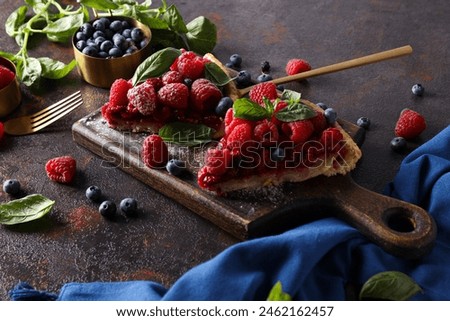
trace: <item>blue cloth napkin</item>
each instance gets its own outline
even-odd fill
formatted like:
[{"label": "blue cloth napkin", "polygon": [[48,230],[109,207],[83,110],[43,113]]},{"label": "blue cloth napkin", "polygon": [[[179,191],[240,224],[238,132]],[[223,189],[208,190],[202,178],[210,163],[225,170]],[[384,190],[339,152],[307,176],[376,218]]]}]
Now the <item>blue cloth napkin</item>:
[{"label": "blue cloth napkin", "polygon": [[431,253],[420,260],[404,260],[390,255],[377,246],[367,241],[357,230],[340,220],[333,218],[326,218],[303,225],[279,235],[255,239],[239,243],[230,247],[212,259],[188,271],[168,289],[155,282],[149,281],[72,283],[65,284],[58,296],[57,300],[261,300],[265,300],[272,287],[277,281],[281,281],[284,291],[288,293],[296,300],[346,300],[346,284],[351,283],[361,285],[376,273],[394,270],[404,272],[414,279],[423,289],[423,293],[416,295],[413,300],[450,300],[450,125],[431,140],[414,151],[405,158],[394,180],[386,187],[386,194],[418,205],[426,209],[434,218],[438,228],[436,244]]}]

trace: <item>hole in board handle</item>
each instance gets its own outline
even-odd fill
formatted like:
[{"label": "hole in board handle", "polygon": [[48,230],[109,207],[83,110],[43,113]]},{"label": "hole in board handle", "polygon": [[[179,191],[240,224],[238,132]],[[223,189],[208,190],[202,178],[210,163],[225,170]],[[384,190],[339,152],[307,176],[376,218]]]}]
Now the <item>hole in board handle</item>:
[{"label": "hole in board handle", "polygon": [[416,223],[412,212],[405,208],[398,207],[392,208],[386,210],[383,214],[383,219],[386,225],[391,229],[397,232],[406,233],[413,232],[416,228]]}]

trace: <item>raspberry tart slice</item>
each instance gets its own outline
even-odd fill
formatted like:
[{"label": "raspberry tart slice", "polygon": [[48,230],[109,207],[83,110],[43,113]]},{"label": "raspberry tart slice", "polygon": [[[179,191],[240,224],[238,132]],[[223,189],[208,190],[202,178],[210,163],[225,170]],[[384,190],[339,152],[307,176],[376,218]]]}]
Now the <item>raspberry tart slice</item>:
[{"label": "raspberry tart slice", "polygon": [[199,186],[203,189],[221,194],[236,190],[247,189],[256,189],[264,186],[277,185],[287,182],[300,182],[321,175],[330,176],[347,173],[353,169],[361,156],[360,149],[345,130],[336,122],[326,117],[323,109],[307,100],[300,99],[300,94],[286,90],[280,98],[273,99],[275,85],[266,83],[255,86],[250,92],[250,99],[242,98],[235,101],[232,109],[228,111],[225,117],[225,135],[216,145],[208,148],[203,165],[198,172],[197,180]]},{"label": "raspberry tart slice", "polygon": [[166,123],[181,122],[195,124],[203,124],[217,131],[221,128],[222,120],[215,112],[215,108],[223,95],[222,91],[225,87],[233,85],[224,68],[214,56],[210,54],[199,56],[193,52],[171,48],[166,48],[154,54],[144,61],[137,69],[132,79],[118,79],[111,85],[109,100],[101,108],[102,115],[109,127],[123,131],[157,133]]}]

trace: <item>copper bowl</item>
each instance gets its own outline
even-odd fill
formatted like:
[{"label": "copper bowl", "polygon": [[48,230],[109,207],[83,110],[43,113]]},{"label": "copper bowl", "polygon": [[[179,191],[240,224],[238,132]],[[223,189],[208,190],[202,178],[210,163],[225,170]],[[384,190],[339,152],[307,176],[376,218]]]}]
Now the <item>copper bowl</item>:
[{"label": "copper bowl", "polygon": [[141,29],[148,41],[144,47],[127,56],[115,58],[102,58],[89,56],[84,54],[76,48],[76,39],[75,34],[72,39],[72,44],[79,74],[88,83],[94,86],[104,88],[109,88],[115,80],[121,78],[126,79],[130,79],[133,75],[136,69],[140,64],[144,60],[151,54],[151,48],[149,44],[151,39],[151,31],[149,27],[136,20],[130,18],[117,16],[115,17],[108,17],[127,21],[130,25]]},{"label": "copper bowl", "polygon": [[[12,112],[20,103],[22,98],[18,80],[17,81],[17,76],[5,87],[0,90],[0,117],[6,116]],[[0,56],[0,65],[6,67],[10,70],[16,75],[16,69],[15,65],[9,60]]]}]

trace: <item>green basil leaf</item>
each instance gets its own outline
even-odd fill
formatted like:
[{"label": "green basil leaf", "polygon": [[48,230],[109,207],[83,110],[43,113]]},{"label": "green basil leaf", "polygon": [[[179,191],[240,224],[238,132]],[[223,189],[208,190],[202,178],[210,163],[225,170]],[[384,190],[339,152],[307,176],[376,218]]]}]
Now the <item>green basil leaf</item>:
[{"label": "green basil leaf", "polygon": [[283,292],[282,285],[280,281],[278,281],[273,287],[270,292],[268,296],[267,301],[292,301],[292,297],[287,293]]},{"label": "green basil leaf", "polygon": [[275,114],[275,117],[279,120],[285,122],[292,122],[312,118],[317,114],[314,110],[307,106],[303,104],[299,103],[294,103],[279,111]]},{"label": "green basil leaf", "polygon": [[181,38],[176,32],[166,29],[152,29],[151,45],[156,48],[161,48],[161,49],[169,47],[180,48],[184,48],[185,44]]},{"label": "green basil leaf", "polygon": [[217,29],[214,23],[213,23],[208,19],[202,16],[196,18],[187,24],[188,31],[186,35],[187,41],[191,50],[200,54],[205,54],[212,51],[216,45],[217,39]]},{"label": "green basil leaf", "polygon": [[371,300],[377,299],[386,300],[394,300],[398,301],[403,300],[407,300],[416,294],[417,294],[423,291],[414,280],[404,273],[397,271],[388,271],[376,274],[369,279],[363,286],[359,295],[360,300],[366,299]]},{"label": "green basil leaf", "polygon": [[219,87],[223,86],[229,83],[232,79],[216,64],[212,62],[209,62],[205,64],[205,78],[209,80]]},{"label": "green basil leaf", "polygon": [[7,34],[11,37],[14,37],[16,32],[20,29],[18,28],[23,25],[25,21],[28,8],[27,6],[21,6],[18,8],[10,14],[5,23],[5,30]]},{"label": "green basil leaf", "polygon": [[167,23],[170,29],[178,33],[187,33],[188,31],[187,27],[181,15],[175,5],[172,5],[167,8],[166,12],[162,15],[163,20]]},{"label": "green basil leaf", "polygon": [[233,105],[233,111],[235,117],[247,120],[255,121],[264,119],[270,117],[271,115],[269,111],[258,104],[254,102],[247,98],[240,98],[235,101]]},{"label": "green basil leaf", "polygon": [[137,68],[132,78],[133,86],[148,79],[154,77],[158,77],[162,75],[165,71],[169,70],[169,68],[175,60],[181,53],[181,51],[177,49],[169,47],[156,52],[149,57],[140,64]]},{"label": "green basil leaf", "polygon": [[48,40],[56,42],[67,42],[73,35],[81,26],[84,22],[84,17],[83,13],[75,15],[65,16],[55,21],[50,21],[47,25],[42,31],[46,33]]},{"label": "green basil leaf", "polygon": [[24,63],[18,66],[22,69],[21,70],[20,73],[22,82],[27,86],[31,86],[37,82],[37,81],[40,77],[42,73],[42,68],[40,63],[38,59],[32,57],[28,57]]},{"label": "green basil leaf", "polygon": [[152,29],[152,37],[153,35],[153,30],[156,29],[168,29],[169,27],[168,23],[161,19],[151,16],[150,15],[146,13],[142,13],[138,11],[137,13],[136,11],[136,18],[142,23],[146,25],[151,29]]},{"label": "green basil leaf", "polygon": [[158,133],[163,140],[167,142],[170,142],[185,146],[193,146],[210,142],[214,131],[213,129],[209,127],[202,124],[195,124],[179,122],[175,122],[167,124],[160,129]]},{"label": "green basil leaf", "polygon": [[285,89],[282,94],[281,98],[282,100],[295,101],[299,102],[301,98],[301,93],[298,93],[298,92],[286,89]]},{"label": "green basil leaf", "polygon": [[45,78],[52,79],[60,79],[65,77],[76,65],[76,60],[73,59],[70,63],[66,65],[62,62],[46,57],[37,58],[40,63],[42,68],[42,72],[41,76]]},{"label": "green basil leaf", "polygon": [[116,9],[120,7],[113,1],[107,0],[106,0],[78,0],[79,3],[92,8],[94,9],[108,11],[106,10]]},{"label": "green basil leaf", "polygon": [[33,194],[25,197],[8,202],[9,203],[0,204],[0,224],[11,225],[23,223],[38,219],[49,213],[53,206],[55,202],[39,194]]}]

